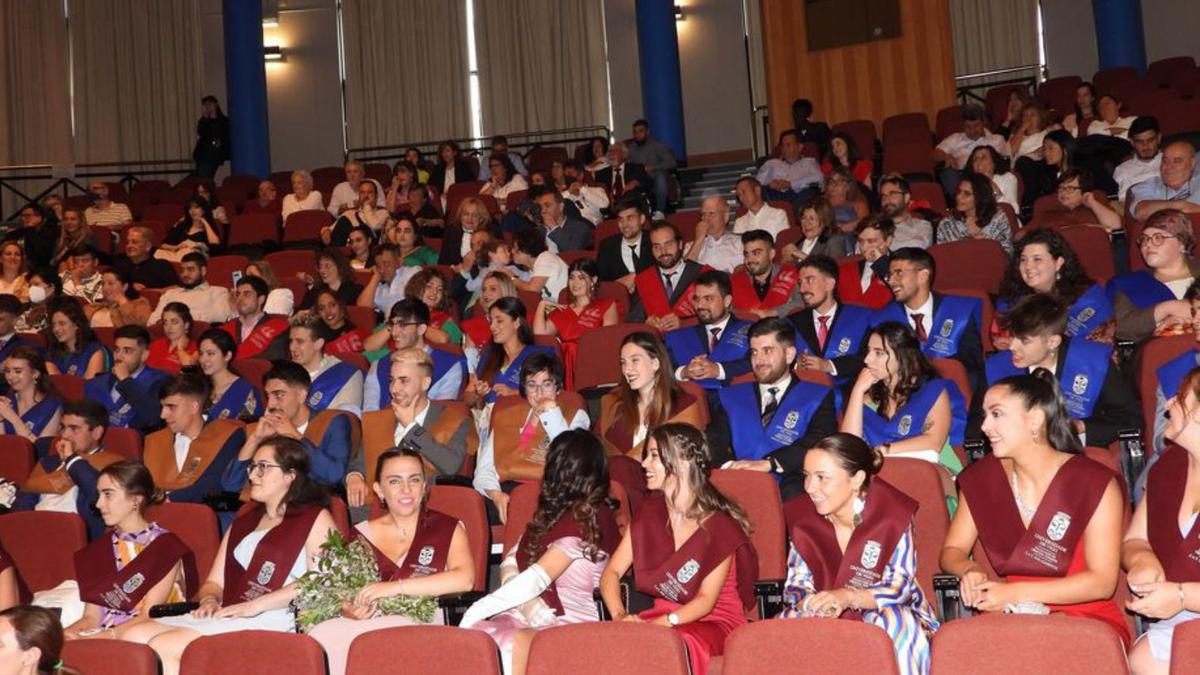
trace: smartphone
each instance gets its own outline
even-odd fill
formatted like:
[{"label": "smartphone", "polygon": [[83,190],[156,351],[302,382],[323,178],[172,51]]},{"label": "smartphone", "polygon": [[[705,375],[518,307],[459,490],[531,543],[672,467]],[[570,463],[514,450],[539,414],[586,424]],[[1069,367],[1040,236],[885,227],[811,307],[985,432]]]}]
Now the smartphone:
[{"label": "smartphone", "polygon": [[237,285],[243,277],[243,272],[239,270],[234,270],[231,275],[234,287],[238,286]]}]

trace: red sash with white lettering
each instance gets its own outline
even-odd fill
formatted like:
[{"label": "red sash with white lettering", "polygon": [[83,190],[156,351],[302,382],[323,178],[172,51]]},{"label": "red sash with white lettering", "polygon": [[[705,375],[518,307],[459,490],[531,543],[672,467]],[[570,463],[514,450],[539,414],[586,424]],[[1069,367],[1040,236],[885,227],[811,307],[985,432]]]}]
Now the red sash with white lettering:
[{"label": "red sash with white lettering", "polygon": [[241,337],[241,321],[236,318],[222,325],[222,329],[231,335],[238,344],[236,358],[241,359],[253,358],[258,356],[269,347],[274,340],[289,329],[288,319],[280,316],[267,315],[252,329],[251,334],[243,341]]},{"label": "red sash with white lettering", "polygon": [[363,353],[364,349],[364,340],[370,333],[365,329],[355,328],[346,331],[336,338],[326,343],[323,353],[335,356],[348,353]]},{"label": "red sash with white lettering", "polygon": [[[920,504],[888,483],[876,477],[869,487],[861,522],[854,530],[843,553],[838,544],[833,524],[817,512],[810,498],[802,496],[790,500],[784,505],[791,541],[812,572],[816,591],[835,590],[846,586],[862,589],[882,583],[882,573],[901,538],[910,526]],[[861,612],[848,612],[841,617],[861,620]]]},{"label": "red sash with white lettering", "polygon": [[787,302],[799,280],[799,273],[797,268],[793,266],[787,266],[779,269],[772,279],[765,296],[760,301],[749,272],[742,268],[731,276],[733,303],[735,309],[743,311],[758,309],[773,309]]},{"label": "red sash with white lettering", "polygon": [[1185,537],[1180,534],[1178,519],[1180,506],[1187,486],[1189,467],[1187,450],[1174,445],[1165,451],[1150,471],[1146,489],[1148,538],[1152,549],[1165,571],[1167,580],[1177,583],[1200,582],[1200,517]]},{"label": "red sash with white lettering", "polygon": [[239,543],[256,528],[265,512],[264,504],[256,504],[237,517],[230,528],[225,559],[223,597],[222,604],[226,606],[254,599],[283,587],[297,557],[302,554],[307,539],[314,523],[323,509],[313,506],[288,506],[281,522],[270,530],[259,542],[248,566],[243,568],[234,557],[234,551]]},{"label": "red sash with white lettering", "polygon": [[372,548],[377,563],[382,581],[394,581],[430,575],[445,571],[449,550],[458,520],[435,510],[424,509],[420,517],[407,553],[402,563],[398,565],[361,533],[357,535]]},{"label": "red sash with white lettering", "polygon": [[560,344],[566,376],[566,390],[573,390],[575,363],[577,358],[578,340],[589,330],[602,327],[605,313],[616,303],[613,299],[594,298],[578,315],[573,307],[565,306],[550,313],[548,318],[556,329]]},{"label": "red sash with white lettering", "polygon": [[[596,511],[596,520],[600,535],[599,551],[610,557],[620,542],[621,534],[612,509],[606,504],[602,504]],[[587,535],[572,512],[567,512],[543,535],[541,542],[544,548],[554,541],[566,537],[577,537],[586,542]],[[563,616],[565,612],[558,594],[555,580],[541,595],[542,599],[553,609],[558,616]],[[524,570],[536,561],[532,560],[523,539],[520,544],[516,556],[519,568]]]},{"label": "red sash with white lettering", "polygon": [[664,496],[661,492],[655,492],[648,497],[632,520],[632,535],[634,570],[637,590],[679,604],[685,604],[695,597],[703,580],[723,561],[731,555],[735,556],[738,592],[746,609],[755,604],[754,586],[758,572],[757,554],[749,539],[735,520],[723,513],[715,513],[708,517],[694,534],[676,551]]},{"label": "red sash with white lettering", "polygon": [[192,551],[174,533],[166,532],[159,535],[122,569],[117,569],[110,530],[74,554],[74,566],[80,597],[85,602],[128,613],[134,610],[148,591],[172,571],[177,563],[183,562],[187,596],[191,597],[197,590],[198,580]]},{"label": "red sash with white lettering", "polygon": [[1077,546],[1113,475],[1107,467],[1082,455],[1073,456],[1058,470],[1028,527],[1023,526],[1013,495],[1010,481],[999,459],[989,455],[970,466],[959,475],[958,482],[963,495],[968,499],[981,542],[996,572],[1004,576],[1065,577]]},{"label": "red sash with white lettering", "polygon": [[[694,281],[682,292],[673,307],[670,303],[657,266],[651,266],[636,275],[635,280],[636,290],[648,317],[655,317],[662,318],[672,313],[681,318],[692,317],[695,313],[692,303],[692,290],[694,286]],[[710,268],[705,266],[702,271],[706,271]]]}]

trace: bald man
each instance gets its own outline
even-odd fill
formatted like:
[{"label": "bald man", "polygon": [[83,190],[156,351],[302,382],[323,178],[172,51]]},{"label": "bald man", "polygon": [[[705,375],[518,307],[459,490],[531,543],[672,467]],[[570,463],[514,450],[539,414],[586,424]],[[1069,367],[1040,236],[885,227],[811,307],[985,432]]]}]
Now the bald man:
[{"label": "bald man", "polygon": [[1132,213],[1140,220],[1145,220],[1158,211],[1169,209],[1177,209],[1185,213],[1200,213],[1200,175],[1197,171],[1196,148],[1188,141],[1180,140],[1171,143],[1163,149],[1159,176],[1133,186],[1130,190],[1132,196],[1130,206]]},{"label": "bald man", "polygon": [[743,263],[742,243],[740,237],[729,230],[729,205],[722,196],[712,195],[703,200],[701,208],[701,219],[696,229],[695,240],[691,243],[686,259],[729,273]]}]

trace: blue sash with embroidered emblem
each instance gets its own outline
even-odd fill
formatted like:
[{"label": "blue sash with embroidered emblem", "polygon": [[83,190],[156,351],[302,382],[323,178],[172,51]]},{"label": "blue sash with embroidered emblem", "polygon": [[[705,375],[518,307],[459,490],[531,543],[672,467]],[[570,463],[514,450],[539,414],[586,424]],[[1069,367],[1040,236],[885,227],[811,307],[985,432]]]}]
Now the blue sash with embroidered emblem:
[{"label": "blue sash with embroidered emblem", "polygon": [[1156,372],[1159,380],[1160,386],[1165,398],[1175,396],[1185,376],[1193,369],[1200,366],[1200,350],[1192,349],[1180,355],[1158,368]]},{"label": "blue sash with embroidered emblem", "polygon": [[[922,351],[928,358],[953,358],[958,350],[958,345],[964,332],[970,328],[981,331],[982,304],[979,299],[965,296],[945,295],[938,295],[926,342],[922,346]],[[874,315],[873,327],[887,321],[894,321],[911,326],[906,310],[898,303],[892,302]]]},{"label": "blue sash with embroidered emblem", "polygon": [[1120,290],[1137,308],[1145,308],[1162,302],[1176,299],[1174,293],[1164,284],[1156,279],[1149,270],[1139,270],[1114,277],[1108,282],[1106,293],[1110,303],[1114,300],[1116,293]]},{"label": "blue sash with embroidered emblem", "polygon": [[262,415],[263,409],[262,400],[256,388],[249,382],[242,378],[238,378],[229,386],[218,401],[210,408],[207,419],[227,419],[238,420],[245,409],[255,420]]},{"label": "blue sash with embroidered emblem", "polygon": [[[62,399],[55,397],[47,397],[33,406],[20,417],[27,429],[36,436],[40,436],[46,426],[62,408],[63,403]],[[3,421],[3,434],[15,434],[16,430],[10,422]],[[16,394],[11,394],[7,396],[12,403],[12,409],[17,410]]]},{"label": "blue sash with embroidered emblem", "polygon": [[[536,353],[554,353],[554,347],[535,345],[527,345],[522,350],[513,360],[509,367],[500,371],[496,374],[492,385],[502,384],[516,391],[520,390],[520,370],[525,360]],[[487,403],[494,403],[497,397],[494,390],[489,392],[485,399]],[[481,358],[477,376],[481,373],[483,367],[487,360],[487,351]],[[488,349],[500,348],[493,344]]]},{"label": "blue sash with embroidered emblem", "polygon": [[345,362],[339,362],[320,374],[312,383],[307,403],[313,414],[326,409],[341,390],[359,370],[356,366]]},{"label": "blue sash with embroidered emblem", "polygon": [[[677,368],[685,365],[697,356],[708,355],[709,359],[715,363],[743,360],[747,358],[749,347],[748,334],[750,322],[731,319],[722,333],[714,350],[710,354],[707,349],[707,336],[708,326],[691,326],[672,330],[666,334],[664,341],[671,357],[673,367]],[[714,390],[722,387],[722,381],[713,378],[694,381],[701,387]]]},{"label": "blue sash with embroidered emblem", "polygon": [[796,381],[784,395],[770,422],[766,427],[762,427],[760,404],[756,393],[757,383],[751,382],[723,388],[719,393],[720,402],[728,415],[734,454],[737,459],[757,460],[780,448],[796,442],[805,435],[811,419],[827,395],[833,391],[830,387],[803,381]]},{"label": "blue sash with embroidered emblem", "polygon": [[871,447],[886,443],[893,443],[917,436],[924,432],[925,421],[941,393],[945,391],[949,398],[952,415],[948,441],[951,445],[963,444],[967,417],[966,399],[953,382],[940,378],[931,380],[910,396],[908,400],[890,419],[886,419],[877,411],[865,405],[863,409],[863,422],[864,438]]},{"label": "blue sash with embroidered emblem", "polygon": [[[1106,344],[1079,338],[1068,341],[1066,355],[1058,379],[1067,411],[1072,418],[1082,420],[1090,417],[1099,398],[1111,359],[1112,347]],[[989,387],[1001,378],[1028,373],[1023,369],[1017,368],[1012,362],[1011,352],[1004,351],[989,357],[984,366]]]},{"label": "blue sash with embroidered emblem", "polygon": [[[135,412],[131,404],[127,402],[116,388],[116,382],[111,373],[103,373],[85,382],[85,392],[86,398],[99,402],[109,411],[109,426],[122,427],[128,427],[132,422],[135,416]],[[147,389],[153,389],[160,381],[170,377],[168,373],[149,367],[145,367],[131,379]]]}]

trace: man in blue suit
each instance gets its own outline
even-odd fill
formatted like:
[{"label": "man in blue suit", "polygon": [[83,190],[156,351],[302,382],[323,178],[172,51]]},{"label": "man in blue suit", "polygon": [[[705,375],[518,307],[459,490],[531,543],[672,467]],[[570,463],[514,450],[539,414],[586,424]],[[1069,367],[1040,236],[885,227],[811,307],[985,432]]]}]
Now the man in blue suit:
[{"label": "man in blue suit", "polygon": [[711,270],[701,274],[696,280],[692,298],[699,325],[678,328],[665,334],[665,343],[674,366],[676,380],[695,382],[707,390],[714,391],[729,383],[733,379],[751,370],[747,356],[749,350],[748,333],[751,323],[734,318],[732,312],[733,301],[730,277],[727,272]]}]

